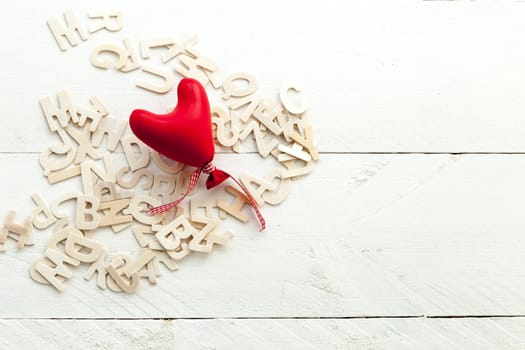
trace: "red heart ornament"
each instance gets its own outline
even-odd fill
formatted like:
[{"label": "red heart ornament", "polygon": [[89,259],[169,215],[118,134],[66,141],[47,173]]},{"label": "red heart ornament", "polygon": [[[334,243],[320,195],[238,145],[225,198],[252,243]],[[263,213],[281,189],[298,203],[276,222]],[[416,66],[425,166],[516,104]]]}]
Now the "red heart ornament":
[{"label": "red heart ornament", "polygon": [[186,78],[179,83],[177,91],[178,99],[177,105],[173,111],[167,114],[156,114],[145,110],[137,109],[131,113],[129,123],[134,134],[143,142],[158,152],[174,160],[197,168],[192,174],[188,188],[183,196],[172,202],[150,209],[149,213],[158,214],[178,206],[196,185],[202,171],[209,175],[205,185],[209,189],[215,187],[230,177],[244,192],[249,203],[253,208],[261,225],[261,232],[265,227],[265,222],[253,197],[245,186],[229,174],[215,167],[212,163],[214,156],[214,146],[211,122],[211,116],[209,102],[204,88],[197,80]]},{"label": "red heart ornament", "polygon": [[141,109],[134,110],[131,114],[129,122],[133,133],[143,142],[160,153],[176,161],[195,167],[202,167],[214,159],[214,146],[211,121],[210,105],[204,88],[197,80],[186,78],[179,83],[177,91],[178,99],[177,105],[173,111],[167,114],[157,114]]}]

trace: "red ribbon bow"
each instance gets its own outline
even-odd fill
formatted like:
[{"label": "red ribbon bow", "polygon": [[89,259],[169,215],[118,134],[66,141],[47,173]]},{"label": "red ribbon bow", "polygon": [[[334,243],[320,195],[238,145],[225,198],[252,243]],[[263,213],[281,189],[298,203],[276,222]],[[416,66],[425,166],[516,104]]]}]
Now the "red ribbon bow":
[{"label": "red ribbon bow", "polygon": [[209,189],[213,188],[220,184],[229,178],[231,178],[244,192],[249,204],[251,205],[255,212],[261,227],[260,231],[263,231],[266,227],[265,220],[262,215],[255,200],[244,184],[243,184],[234,177],[228,173],[215,167],[212,162],[208,162],[203,166],[197,169],[192,173],[188,187],[185,193],[181,197],[174,201],[150,209],[147,213],[152,215],[159,214],[169,210],[179,205],[192,191],[196,185],[202,172],[209,175],[206,181],[206,188]]}]

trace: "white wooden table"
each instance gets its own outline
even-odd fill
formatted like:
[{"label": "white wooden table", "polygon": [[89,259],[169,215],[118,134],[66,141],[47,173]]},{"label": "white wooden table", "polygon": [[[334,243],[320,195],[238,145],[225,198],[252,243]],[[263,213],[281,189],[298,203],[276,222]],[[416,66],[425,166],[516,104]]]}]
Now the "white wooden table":
[{"label": "white wooden table", "polygon": [[[92,68],[88,56],[96,44],[130,36],[138,40],[170,36],[180,39],[198,33],[200,50],[217,60],[222,72],[247,71],[258,77],[262,91],[274,95],[285,78],[302,83],[312,107],[310,115],[319,143],[321,159],[313,173],[295,183],[288,200],[276,208],[264,208],[269,224],[267,232],[259,235],[255,225],[234,225],[235,237],[229,246],[206,257],[188,258],[176,273],[164,273],[156,287],[143,284],[136,294],[126,295],[99,290],[92,281],[83,281],[81,269],[61,293],[29,279],[29,264],[42,254],[48,233],[37,233],[35,245],[18,251],[13,246],[0,256],[1,299],[0,318],[0,349],[424,349],[525,349],[525,21],[525,4],[518,2],[451,1],[295,1],[150,2],[89,1],[76,3],[74,8],[87,26],[89,9],[123,9],[126,20],[122,33],[94,33],[88,41],[61,53],[44,23],[73,5],[64,0],[51,2],[21,1],[11,2],[0,14],[1,65],[0,106],[3,112],[0,134],[0,215],[15,207],[21,215],[30,213],[33,190],[51,198],[55,192],[42,176],[37,157],[51,139],[37,100],[67,87],[80,102],[98,94],[117,117],[126,118],[138,106],[159,110],[175,103],[173,95],[155,95],[134,87],[135,76]],[[228,163],[232,172],[258,168],[259,157],[250,154],[221,154],[218,161]],[[136,246],[122,235],[108,235],[104,241],[114,250]]]}]

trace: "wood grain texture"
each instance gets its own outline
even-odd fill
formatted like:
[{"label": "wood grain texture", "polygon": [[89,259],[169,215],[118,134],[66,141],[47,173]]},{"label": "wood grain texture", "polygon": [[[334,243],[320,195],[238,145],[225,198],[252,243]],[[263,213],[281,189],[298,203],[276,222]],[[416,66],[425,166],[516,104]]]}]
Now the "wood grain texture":
[{"label": "wood grain texture", "polygon": [[[35,246],[19,251],[11,244],[6,254],[0,255],[0,264],[11,266],[0,275],[1,284],[12,286],[2,293],[11,301],[0,310],[0,317],[302,317],[404,315],[506,315],[525,314],[523,267],[522,255],[525,247],[524,223],[521,206],[525,193],[525,156],[521,155],[324,155],[319,167],[310,176],[295,183],[288,201],[277,207],[263,207],[268,221],[268,232],[261,234],[250,227],[229,220],[224,226],[233,227],[236,236],[228,247],[219,249],[209,256],[192,256],[182,263],[179,271],[164,274],[156,287],[143,284],[135,295],[128,296],[99,291],[93,283],[86,284],[79,270],[67,285],[65,293],[59,294],[47,286],[36,285],[27,275],[30,262],[41,254],[49,232],[35,234]],[[50,199],[65,191],[67,185],[51,190],[34,170],[37,161],[36,154],[0,155],[2,160],[19,172],[0,172],[0,182],[17,184],[3,189],[0,199],[0,211],[6,212],[11,202],[28,207],[30,189],[37,189]],[[256,171],[265,167],[256,155],[220,155],[217,164],[229,164],[234,174],[246,167]],[[115,234],[109,232],[94,236],[113,251],[137,249],[130,232]]]},{"label": "wood grain texture", "polygon": [[[303,85],[311,103],[313,120],[322,152],[525,152],[525,139],[521,133],[525,122],[525,104],[521,83],[525,77],[525,44],[520,35],[525,29],[523,4],[420,2],[371,2],[331,0],[320,5],[313,1],[274,1],[243,3],[233,0],[219,2],[158,4],[146,12],[142,4],[125,4],[123,31],[116,33],[96,32],[86,41],[65,52],[60,51],[45,25],[46,19],[59,15],[72,5],[63,0],[51,3],[19,1],[1,15],[0,38],[5,53],[0,70],[2,76],[0,109],[16,117],[4,118],[0,132],[0,152],[38,152],[49,142],[37,102],[40,96],[54,93],[68,87],[80,104],[93,94],[98,94],[116,116],[125,117],[137,106],[161,111],[174,104],[173,99],[157,96],[134,87],[134,82],[141,77],[138,71],[126,74],[96,69],[89,64],[90,51],[99,43],[116,42],[128,36],[141,41],[170,35],[180,40],[196,33],[201,38],[197,48],[217,61],[221,78],[232,72],[246,71],[255,75],[263,92],[270,98],[276,98],[279,86],[285,80],[292,79]],[[74,9],[88,25],[88,9],[121,8],[122,4],[99,1],[79,3]],[[498,17],[497,25],[486,25]]]},{"label": "wood grain texture", "polygon": [[151,349],[174,349],[188,350],[265,349],[288,350],[347,349],[364,350],[387,349],[478,349],[495,350],[522,349],[525,345],[523,334],[525,330],[525,320],[521,318],[463,319],[415,319],[308,320],[277,320],[273,319],[255,320],[115,320],[0,320],[0,346],[6,350],[28,348],[50,349],[55,348],[104,350]]}]

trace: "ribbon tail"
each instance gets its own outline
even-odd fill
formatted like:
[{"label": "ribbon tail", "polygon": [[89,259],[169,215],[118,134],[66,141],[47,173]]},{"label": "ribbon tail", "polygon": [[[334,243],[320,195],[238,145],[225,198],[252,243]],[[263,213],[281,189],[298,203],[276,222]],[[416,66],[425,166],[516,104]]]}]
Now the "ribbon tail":
[{"label": "ribbon tail", "polygon": [[210,189],[218,185],[227,179],[230,178],[242,189],[248,202],[252,207],[257,217],[261,227],[260,231],[263,231],[266,227],[266,222],[259,209],[257,203],[244,184],[243,184],[230,174],[214,167],[211,162],[203,167],[197,169],[192,173],[187,190],[183,196],[172,202],[149,209],[147,213],[151,215],[161,214],[177,206],[189,195],[196,185],[200,176],[203,171],[209,175],[206,184],[207,189]]},{"label": "ribbon tail", "polygon": [[256,215],[261,227],[260,231],[262,232],[266,227],[266,222],[260,211],[258,206],[257,203],[244,184],[243,184],[234,177],[226,172],[222,171],[225,174],[235,182],[243,191],[249,203],[252,207]]},{"label": "ribbon tail", "polygon": [[185,193],[181,197],[176,200],[172,202],[155,207],[151,208],[147,213],[153,215],[159,214],[167,211],[179,205],[192,191],[196,185],[203,169],[199,168],[192,173],[188,187]]}]

